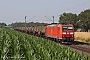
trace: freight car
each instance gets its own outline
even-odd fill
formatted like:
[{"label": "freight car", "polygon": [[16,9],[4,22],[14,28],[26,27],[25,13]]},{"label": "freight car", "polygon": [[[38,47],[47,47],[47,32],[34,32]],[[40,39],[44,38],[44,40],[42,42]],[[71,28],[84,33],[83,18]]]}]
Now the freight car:
[{"label": "freight car", "polygon": [[74,40],[74,28],[72,24],[49,24],[51,25],[41,26],[35,26],[25,27],[27,28],[23,27],[20,27],[15,30],[18,30],[24,32],[26,32],[30,34],[32,33],[32,34],[40,36],[45,36],[46,37],[53,38],[59,42],[73,42]]}]

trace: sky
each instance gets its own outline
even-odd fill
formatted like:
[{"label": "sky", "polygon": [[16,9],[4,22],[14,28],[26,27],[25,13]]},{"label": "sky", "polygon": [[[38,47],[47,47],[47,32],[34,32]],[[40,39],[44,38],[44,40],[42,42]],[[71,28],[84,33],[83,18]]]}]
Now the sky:
[{"label": "sky", "polygon": [[79,14],[82,10],[83,11],[87,9],[90,9],[90,0],[0,0],[0,22],[5,22],[3,23],[9,24],[17,22],[25,22],[25,16],[27,16],[26,18],[27,22],[33,22],[31,21],[36,22],[41,22],[48,23],[52,23],[52,16],[54,16],[55,23],[57,23],[59,19],[59,16],[65,12],[70,13],[68,12],[73,13]]}]

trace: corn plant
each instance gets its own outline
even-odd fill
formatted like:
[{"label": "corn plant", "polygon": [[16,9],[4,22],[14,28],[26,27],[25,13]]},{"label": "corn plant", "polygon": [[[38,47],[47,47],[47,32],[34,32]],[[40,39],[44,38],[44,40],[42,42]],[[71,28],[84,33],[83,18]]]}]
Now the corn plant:
[{"label": "corn plant", "polygon": [[70,48],[62,46],[61,45],[49,40],[41,38],[34,36],[19,32],[14,30],[8,29],[2,28],[4,29],[0,29],[0,60],[90,60],[90,57],[85,56],[82,52],[82,54],[78,54],[76,51],[72,51]]}]

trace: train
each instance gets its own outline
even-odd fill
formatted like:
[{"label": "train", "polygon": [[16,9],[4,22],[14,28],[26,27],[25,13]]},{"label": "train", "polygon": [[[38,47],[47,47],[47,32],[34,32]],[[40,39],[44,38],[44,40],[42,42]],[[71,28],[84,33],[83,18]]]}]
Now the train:
[{"label": "train", "polygon": [[50,25],[40,26],[36,26],[22,27],[17,27],[13,29],[23,32],[26,32],[27,33],[36,35],[45,37],[52,38],[58,41],[59,42],[63,43],[68,42],[72,42],[70,43],[74,42],[74,28],[73,24],[48,24]]}]

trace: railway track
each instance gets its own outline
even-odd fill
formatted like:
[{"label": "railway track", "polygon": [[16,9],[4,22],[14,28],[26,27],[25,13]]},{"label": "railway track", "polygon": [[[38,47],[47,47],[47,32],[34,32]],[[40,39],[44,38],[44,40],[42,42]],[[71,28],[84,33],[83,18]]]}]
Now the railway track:
[{"label": "railway track", "polygon": [[83,51],[83,54],[89,56],[90,58],[90,44],[88,43],[81,42],[77,41],[76,40],[73,44],[69,45],[61,44],[62,45],[69,47],[74,50],[81,54],[82,54]]},{"label": "railway track", "polygon": [[81,46],[72,45],[69,47],[74,48],[80,50],[83,52],[87,52],[90,53],[90,48],[83,47]]},{"label": "railway track", "polygon": [[[83,51],[84,55],[90,56],[90,44],[88,43],[87,43],[76,41],[75,40],[73,44],[62,44],[59,42],[58,42],[52,38],[49,38],[49,40],[51,40],[55,42],[60,44],[61,45],[68,47],[76,51],[81,54],[82,54]],[[34,35],[40,37],[47,39],[46,37],[43,37],[39,35]],[[29,35],[33,35],[35,34],[31,34]],[[26,33],[25,31],[24,33]]]},{"label": "railway track", "polygon": [[86,50],[81,48],[82,47],[71,47],[71,49],[73,49],[79,53],[80,54],[82,54],[83,51],[83,54],[90,57],[89,49]]}]

